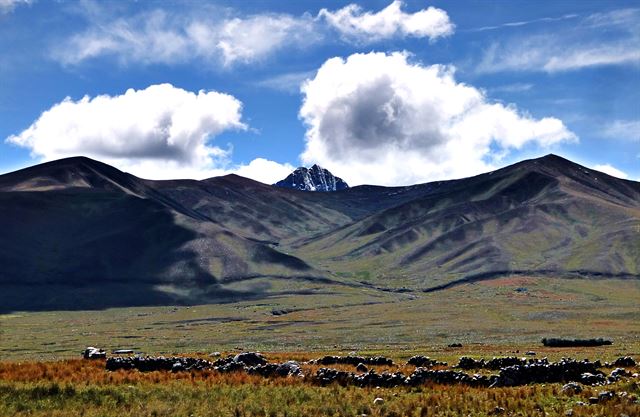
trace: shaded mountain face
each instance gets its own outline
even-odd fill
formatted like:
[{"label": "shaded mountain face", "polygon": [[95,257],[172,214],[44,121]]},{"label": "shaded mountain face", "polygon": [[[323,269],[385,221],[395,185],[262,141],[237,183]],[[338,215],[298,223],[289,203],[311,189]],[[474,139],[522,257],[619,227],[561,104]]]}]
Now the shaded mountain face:
[{"label": "shaded mountain face", "polygon": [[343,190],[349,188],[347,184],[340,178],[335,176],[328,170],[314,164],[311,168],[299,167],[288,176],[274,185],[278,187],[286,188],[304,191],[317,191],[326,192]]},{"label": "shaded mountain face", "polygon": [[307,192],[271,186],[234,175],[202,180],[151,181],[138,178],[89,158],[70,158],[43,164],[0,176],[0,306],[5,310],[68,309],[104,308],[113,306],[204,303],[267,297],[279,291],[336,291],[340,288],[377,288],[419,291],[507,273],[560,276],[622,277],[640,280],[640,183],[618,179],[551,155],[474,177],[402,187],[357,186],[338,192]]}]

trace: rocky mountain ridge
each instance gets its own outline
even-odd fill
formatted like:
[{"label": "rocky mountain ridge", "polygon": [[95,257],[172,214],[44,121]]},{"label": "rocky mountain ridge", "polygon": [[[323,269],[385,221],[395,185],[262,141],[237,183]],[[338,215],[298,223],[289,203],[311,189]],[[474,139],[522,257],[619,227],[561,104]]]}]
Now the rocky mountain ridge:
[{"label": "rocky mountain ridge", "polygon": [[314,191],[327,192],[343,190],[349,188],[348,184],[340,178],[335,176],[329,171],[316,164],[310,168],[300,167],[295,170],[288,176],[284,179],[274,184],[277,187],[293,189],[304,191]]}]

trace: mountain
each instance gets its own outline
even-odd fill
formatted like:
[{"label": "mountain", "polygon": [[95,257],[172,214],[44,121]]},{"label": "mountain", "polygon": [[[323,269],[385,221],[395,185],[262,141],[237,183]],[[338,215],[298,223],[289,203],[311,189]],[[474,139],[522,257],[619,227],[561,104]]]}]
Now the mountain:
[{"label": "mountain", "polygon": [[343,190],[349,188],[347,184],[340,178],[335,176],[327,170],[317,165],[313,165],[311,168],[299,167],[288,176],[274,185],[278,187],[293,189],[304,191],[317,191],[326,192]]},{"label": "mountain", "polygon": [[394,282],[410,288],[425,289],[480,277],[493,277],[508,273],[565,276],[614,276],[640,278],[640,183],[618,179],[586,168],[554,155],[524,162],[496,171],[466,179],[433,183],[430,191],[410,201],[378,212],[318,238],[307,241],[296,253],[313,263],[331,263],[333,271],[369,277],[371,282],[382,285]]},{"label": "mountain", "polygon": [[66,308],[100,308],[123,305],[146,305],[188,302],[200,302],[252,297],[256,293],[250,286],[238,291],[227,289],[226,284],[264,276],[279,277],[313,278],[314,272],[304,261],[278,251],[263,243],[237,235],[206,215],[183,204],[166,193],[152,181],[145,181],[89,158],[70,158],[40,165],[0,176],[0,266],[1,307],[15,309]]},{"label": "mountain", "polygon": [[80,309],[138,305],[194,304],[269,297],[279,294],[339,293],[353,291],[430,291],[463,282],[516,274],[537,276],[611,278],[640,279],[640,183],[611,177],[551,154],[470,178],[400,187],[358,186],[335,192],[308,192],[267,185],[234,175],[202,180],[153,181],[141,179],[100,162],[81,157],[50,162],[0,176],[0,302],[1,310]]}]

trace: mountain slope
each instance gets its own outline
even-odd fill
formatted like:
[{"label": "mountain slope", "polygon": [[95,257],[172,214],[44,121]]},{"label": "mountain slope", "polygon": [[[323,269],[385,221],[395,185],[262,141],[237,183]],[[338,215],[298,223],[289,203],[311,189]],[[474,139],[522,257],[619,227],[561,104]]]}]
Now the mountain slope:
[{"label": "mountain slope", "polygon": [[622,180],[588,169],[551,154],[471,178],[401,187],[360,186],[332,192],[310,192],[271,186],[234,175],[198,181],[188,180],[154,181],[141,179],[99,162],[80,157],[55,161],[0,176],[0,287],[0,304],[5,309],[103,308],[114,306],[213,302],[262,297],[282,291],[324,291],[330,284],[332,293],[340,288],[424,290],[480,277],[491,277],[507,273],[561,276],[583,275],[640,278],[640,183]]},{"label": "mountain slope", "polygon": [[[226,283],[265,275],[305,277],[316,274],[304,261],[278,251],[266,245],[239,236],[150,186],[148,182],[87,158],[70,158],[0,176],[0,265],[4,265],[0,277],[0,286],[14,289],[5,291],[1,300],[3,308],[49,308],[98,308],[124,304],[139,305],[189,302],[201,302],[239,297],[244,298],[256,295],[250,289],[237,293],[224,287]],[[129,289],[114,292],[113,287]]]},{"label": "mountain slope", "polygon": [[394,282],[416,288],[427,288],[471,275],[515,271],[597,274],[640,275],[640,233],[636,230],[640,222],[640,184],[615,178],[585,168],[554,155],[536,160],[526,161],[501,170],[471,178],[438,183],[433,192],[406,203],[377,213],[314,241],[307,241],[299,250],[300,255],[324,264],[330,263],[335,271],[350,272],[373,278],[376,283]]}]

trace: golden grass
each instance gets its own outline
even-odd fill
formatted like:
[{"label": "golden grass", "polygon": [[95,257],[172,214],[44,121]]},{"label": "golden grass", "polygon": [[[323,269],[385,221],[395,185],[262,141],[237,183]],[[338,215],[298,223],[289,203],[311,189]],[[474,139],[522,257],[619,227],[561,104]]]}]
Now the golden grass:
[{"label": "golden grass", "polygon": [[[199,371],[178,373],[125,371],[109,372],[104,369],[104,361],[88,361],[79,359],[47,362],[0,363],[0,416],[157,416],[362,416],[488,416],[501,409],[505,410],[502,415],[522,416],[563,415],[571,408],[574,416],[640,416],[640,387],[637,381],[620,382],[608,387],[586,387],[582,394],[566,395],[561,392],[561,384],[545,384],[508,388],[484,389],[458,385],[446,386],[431,384],[416,388],[401,387],[390,389],[330,386],[321,387],[310,384],[302,378],[264,378],[243,373],[220,374],[214,371]],[[618,395],[607,403],[595,405],[577,405],[580,401],[586,403],[603,388],[617,393],[626,392],[626,396]],[[269,354],[270,360],[279,361],[293,358],[306,359],[313,355],[299,352],[295,355]],[[383,405],[374,405],[373,400],[379,397],[384,399]],[[308,368],[304,371],[313,371],[316,367]]]}]

